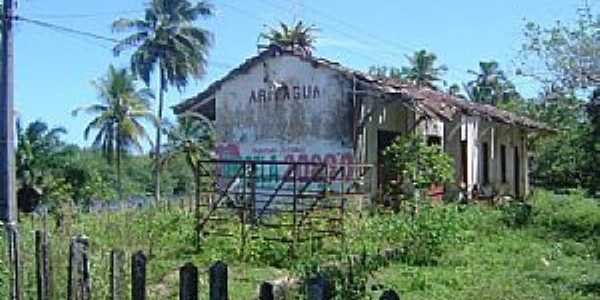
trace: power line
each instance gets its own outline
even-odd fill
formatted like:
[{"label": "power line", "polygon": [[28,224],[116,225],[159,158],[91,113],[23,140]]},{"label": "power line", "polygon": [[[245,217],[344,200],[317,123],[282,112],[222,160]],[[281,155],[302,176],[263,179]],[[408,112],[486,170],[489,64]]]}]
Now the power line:
[{"label": "power line", "polygon": [[73,34],[87,37],[103,41],[114,43],[118,43],[119,40],[109,37],[104,36],[97,34],[84,31],[63,26],[50,23],[44,21],[36,20],[25,17],[20,16],[16,16],[13,18],[17,21],[22,21],[51,29],[64,32]]},{"label": "power line", "polygon": [[[344,26],[348,31],[340,29],[329,22],[330,26],[330,30],[337,32],[349,38],[361,41],[367,45],[372,44],[373,41],[378,41],[389,48],[383,52],[373,52],[368,54],[378,56],[380,59],[375,59],[371,58],[372,61],[377,63],[395,61],[400,57],[407,56],[406,51],[412,53],[416,52],[416,50],[404,45],[398,44],[373,34],[361,29],[332,15],[311,7],[305,4],[299,3],[299,5],[314,12],[315,14],[320,15],[328,21],[332,20]],[[450,67],[446,63],[447,69],[446,76],[457,81],[462,81],[459,77],[464,76],[463,72],[456,71],[457,68]],[[274,0],[263,0],[262,3],[284,12],[290,13],[290,11],[275,3]],[[364,34],[357,33],[356,31],[351,30],[352,27],[363,32]],[[392,48],[401,48],[405,50],[392,50]],[[288,2],[293,2],[293,0],[284,0]],[[449,73],[455,73],[454,76]],[[347,49],[349,47],[342,47]],[[377,49],[381,51],[382,49]]]},{"label": "power line", "polygon": [[[67,27],[38,20],[36,20],[20,16],[17,16],[13,18],[17,21],[22,21],[44,27],[53,30],[60,32],[67,33],[72,35],[90,38],[98,40],[105,42],[109,42],[113,45],[117,44],[120,40],[113,38],[104,36],[97,34],[75,29]],[[233,68],[233,64],[225,61],[213,60],[209,60],[209,66],[222,69],[228,69]],[[104,45],[95,43],[96,45],[106,49],[112,50],[112,47],[107,47]]]},{"label": "power line", "polygon": [[40,18],[53,19],[67,19],[88,18],[92,18],[108,16],[117,16],[127,14],[133,14],[142,13],[146,10],[122,10],[120,11],[105,12],[93,13],[77,13],[71,14],[49,13],[28,13],[29,16]]},{"label": "power line", "polygon": [[[256,13],[246,10],[240,8],[223,2],[222,5],[244,16],[258,20],[261,22],[268,22],[268,20]],[[344,47],[339,45],[335,45],[336,47],[344,49],[349,52],[351,52],[356,55],[365,58],[370,61],[377,64],[390,60],[389,58],[381,59],[381,57],[378,59],[364,53],[360,51],[355,49],[351,49],[350,47]],[[280,7],[274,7],[286,13],[291,13],[290,11],[286,10],[279,6]],[[343,32],[339,32],[347,36],[354,37]],[[265,26],[268,24],[264,24]]]},{"label": "power line", "polygon": [[[354,53],[361,53],[359,55],[370,60],[372,62],[379,64],[379,63],[393,61],[397,59],[397,57],[385,53],[373,52],[366,53],[358,49],[352,49],[348,46],[332,45],[341,48],[342,48]],[[353,40],[361,40],[366,45],[371,44],[369,40],[361,38],[361,37],[340,29],[334,26],[331,26],[330,30],[338,33],[344,36]],[[262,4],[271,4],[267,6],[269,6],[292,16],[293,16],[291,11],[279,5],[272,1],[268,1],[264,0]],[[263,3],[268,2],[270,3]],[[373,57],[376,56],[377,58]]]},{"label": "power line", "polygon": [[[332,14],[323,11],[310,6],[304,3],[296,3],[306,9],[314,12],[315,14],[323,16],[327,20],[331,20],[347,28],[354,29],[354,34],[342,33],[354,37],[354,38],[369,42],[373,41],[377,41],[390,50],[396,47],[396,51],[388,51],[391,53],[399,54],[403,56],[407,55],[404,51],[412,53],[416,52],[417,50],[413,48],[382,37],[341,19]],[[464,71],[456,71],[460,69],[445,64],[448,68],[446,73],[454,73],[459,75],[457,76],[448,76],[451,77],[458,77],[463,75]],[[281,1],[285,1],[293,3],[294,0],[279,0]],[[341,32],[337,27],[334,31]],[[371,40],[365,38],[362,36],[368,36]],[[266,1],[273,3],[271,0],[263,0]],[[399,49],[402,51],[395,52]],[[395,56],[392,60],[396,60]],[[364,33],[361,36],[360,32]]]}]

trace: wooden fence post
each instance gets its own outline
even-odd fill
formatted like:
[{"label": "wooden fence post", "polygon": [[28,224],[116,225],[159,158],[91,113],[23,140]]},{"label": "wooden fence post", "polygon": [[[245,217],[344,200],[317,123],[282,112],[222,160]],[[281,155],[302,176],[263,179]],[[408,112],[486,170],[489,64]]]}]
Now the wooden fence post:
[{"label": "wooden fence post", "polygon": [[20,252],[20,237],[18,229],[16,223],[4,223],[6,235],[7,248],[10,277],[10,283],[9,296],[11,300],[19,300],[23,299],[22,290],[22,276]]},{"label": "wooden fence post", "polygon": [[393,290],[390,289],[383,292],[379,299],[382,300],[400,300],[400,298],[398,294]]},{"label": "wooden fence post", "polygon": [[78,235],[72,238],[70,246],[68,278],[68,283],[67,300],[87,300],[91,299],[91,285],[89,267],[88,249],[89,245],[87,237],[80,235]]},{"label": "wooden fence post", "polygon": [[211,266],[209,270],[209,300],[228,300],[228,274],[227,265],[219,260]]},{"label": "wooden fence post", "polygon": [[145,300],[146,294],[146,263],[147,259],[142,251],[137,251],[132,257],[131,271],[132,281],[131,300]]},{"label": "wooden fence post", "polygon": [[51,277],[50,252],[50,245],[47,231],[35,230],[35,256],[36,270],[37,292],[37,300],[49,300],[51,296]]},{"label": "wooden fence post", "polygon": [[125,278],[125,254],[123,250],[114,249],[111,251],[110,262],[110,294],[112,300],[121,300],[125,299],[125,290],[124,286]]},{"label": "wooden fence post", "polygon": [[187,263],[180,268],[180,300],[198,300],[198,269],[191,263]]},{"label": "wooden fence post", "polygon": [[306,291],[307,299],[312,300],[327,300],[332,299],[332,290],[331,286],[326,278],[322,274],[318,274],[318,275],[307,280],[306,287]]},{"label": "wooden fence post", "polygon": [[272,283],[266,281],[261,284],[259,291],[259,300],[274,300],[274,287]]}]

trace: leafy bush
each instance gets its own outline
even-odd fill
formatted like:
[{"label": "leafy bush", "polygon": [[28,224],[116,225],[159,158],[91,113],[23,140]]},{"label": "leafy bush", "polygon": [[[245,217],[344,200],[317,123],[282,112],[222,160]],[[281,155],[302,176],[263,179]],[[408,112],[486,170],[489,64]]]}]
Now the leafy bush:
[{"label": "leafy bush", "polygon": [[501,209],[503,213],[503,220],[506,225],[519,227],[528,224],[532,221],[533,213],[533,208],[531,204],[524,202],[517,201],[513,201],[503,205],[500,209]]},{"label": "leafy bush", "polygon": [[416,189],[424,189],[429,187],[434,184],[444,184],[452,182],[454,172],[451,157],[440,149],[439,146],[429,146],[425,144],[423,137],[414,135],[402,135],[395,140],[390,146],[385,149],[383,153],[384,161],[384,170],[388,178],[393,178],[393,182],[387,185],[388,193],[396,194],[407,194],[403,187],[406,182],[410,182]]},{"label": "leafy bush", "polygon": [[404,251],[403,260],[408,263],[414,265],[435,265],[450,245],[458,245],[464,237],[462,233],[471,225],[468,220],[463,218],[464,212],[460,212],[457,206],[443,206],[435,207],[430,205],[423,207],[421,211],[412,222],[409,227],[408,239],[404,243]]},{"label": "leafy bush", "polygon": [[542,230],[541,233],[556,238],[568,238],[580,241],[588,240],[600,236],[600,209],[598,200],[585,198],[583,192],[572,195],[555,195],[549,192],[541,191],[536,191],[532,198],[532,202],[534,206],[534,224]]}]

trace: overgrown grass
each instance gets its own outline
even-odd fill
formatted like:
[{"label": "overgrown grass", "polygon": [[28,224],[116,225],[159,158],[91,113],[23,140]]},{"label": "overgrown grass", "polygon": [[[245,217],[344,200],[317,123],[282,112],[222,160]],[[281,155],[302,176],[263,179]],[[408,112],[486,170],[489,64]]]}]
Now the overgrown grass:
[{"label": "overgrown grass", "polygon": [[395,263],[377,272],[371,281],[394,288],[403,294],[403,299],[600,299],[600,249],[598,241],[600,234],[600,212],[598,201],[584,198],[580,195],[558,196],[542,191],[537,191],[530,200],[533,209],[526,220],[518,221],[520,206],[497,210],[490,208],[467,208],[473,216],[470,237],[444,253],[435,266],[416,266],[401,262]]},{"label": "overgrown grass", "polygon": [[[532,206],[514,205],[494,208],[483,205],[421,204],[417,215],[412,208],[396,213],[381,211],[362,218],[350,214],[344,221],[345,239],[328,239],[298,244],[291,258],[288,245],[264,240],[268,236],[293,236],[289,229],[253,231],[254,238],[247,240],[242,252],[240,238],[241,228],[234,215],[221,229],[235,236],[231,238],[210,238],[203,242],[201,251],[194,248],[193,214],[154,209],[105,214],[78,214],[67,220],[63,230],[51,225],[56,299],[65,299],[68,241],[74,234],[84,234],[89,237],[94,300],[108,297],[109,251],[114,248],[124,249],[129,255],[141,249],[148,255],[148,283],[150,299],[177,299],[178,268],[189,261],[200,268],[201,300],[207,296],[207,268],[217,260],[225,261],[230,267],[229,275],[231,299],[252,299],[260,282],[288,276],[303,277],[318,272],[325,272],[336,285],[336,299],[369,299],[385,288],[394,288],[406,299],[600,299],[600,211],[597,201],[585,198],[581,195],[559,196],[539,190],[528,202]],[[33,230],[42,227],[41,219],[22,218],[21,227],[25,272],[25,290],[29,298],[34,295]],[[0,261],[0,298],[6,298],[6,264]],[[377,255],[386,249],[394,249],[396,254],[392,257]],[[328,223],[313,224],[320,229],[327,228]],[[286,217],[272,222],[289,222]]]}]

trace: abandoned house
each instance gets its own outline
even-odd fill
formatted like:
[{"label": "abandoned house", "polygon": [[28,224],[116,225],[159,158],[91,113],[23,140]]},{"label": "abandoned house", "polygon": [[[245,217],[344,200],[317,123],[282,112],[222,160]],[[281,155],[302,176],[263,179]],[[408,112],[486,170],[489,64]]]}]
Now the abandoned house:
[{"label": "abandoned house", "polygon": [[[308,162],[325,163],[329,165],[347,165],[350,171],[355,164],[371,165],[374,169],[367,180],[371,195],[375,195],[383,180],[376,168],[381,164],[381,152],[399,135],[415,132],[422,135],[431,143],[437,143],[454,159],[456,184],[445,188],[447,195],[462,190],[468,195],[476,194],[482,196],[507,195],[522,197],[529,193],[527,140],[532,133],[548,130],[545,125],[490,106],[466,101],[440,91],[379,80],[331,61],[275,48],[271,48],[249,59],[193,98],[187,99],[173,108],[176,116],[191,112],[203,114],[215,122],[218,159],[233,159]],[[310,176],[308,170],[299,176]]]}]

